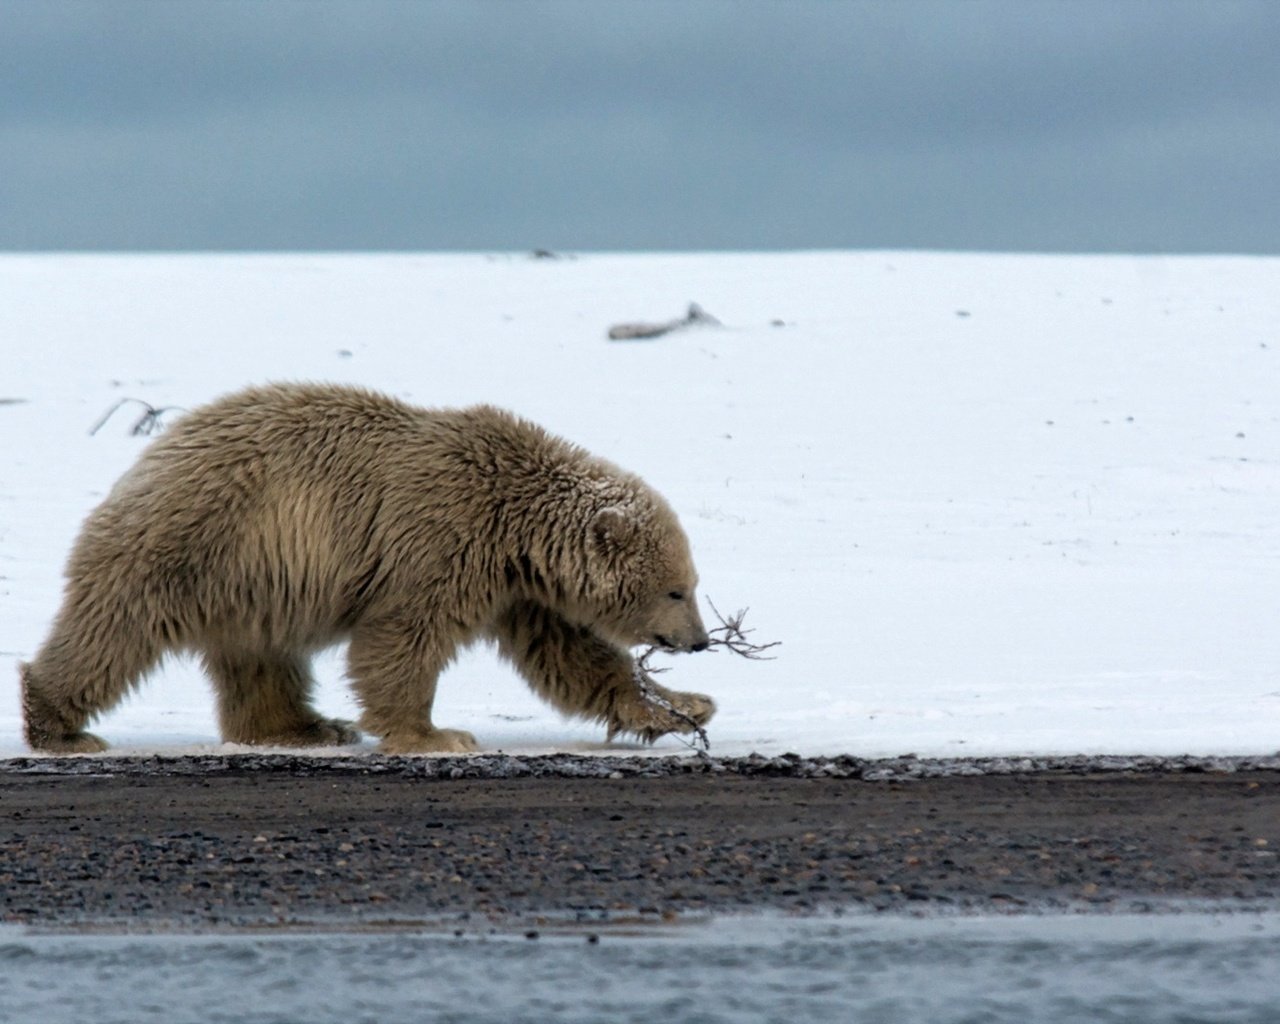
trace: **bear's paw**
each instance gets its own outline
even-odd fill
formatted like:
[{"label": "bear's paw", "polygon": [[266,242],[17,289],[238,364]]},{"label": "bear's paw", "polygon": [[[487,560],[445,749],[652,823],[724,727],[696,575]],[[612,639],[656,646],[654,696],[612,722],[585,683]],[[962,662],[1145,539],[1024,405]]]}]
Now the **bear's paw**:
[{"label": "bear's paw", "polygon": [[69,734],[55,735],[45,734],[31,740],[32,747],[42,752],[56,754],[94,754],[106,751],[109,745],[97,735],[87,732],[78,732]]},{"label": "bear's paw", "polygon": [[479,745],[472,733],[462,730],[430,728],[415,731],[393,733],[384,737],[378,747],[378,752],[393,755],[448,753],[470,753],[479,750]]},{"label": "bear's paw", "polygon": [[631,733],[646,743],[652,743],[664,735],[672,733],[687,734],[703,727],[714,715],[717,707],[711,698],[703,694],[668,690],[650,682],[651,695],[637,693],[635,699],[617,703],[608,723],[607,741],[611,741],[616,734]]},{"label": "bear's paw", "polygon": [[260,733],[254,732],[248,735],[224,734],[224,740],[264,746],[309,747],[322,746],[343,746],[356,744],[361,741],[361,734],[351,721],[317,717],[313,720],[305,720],[286,729]]}]

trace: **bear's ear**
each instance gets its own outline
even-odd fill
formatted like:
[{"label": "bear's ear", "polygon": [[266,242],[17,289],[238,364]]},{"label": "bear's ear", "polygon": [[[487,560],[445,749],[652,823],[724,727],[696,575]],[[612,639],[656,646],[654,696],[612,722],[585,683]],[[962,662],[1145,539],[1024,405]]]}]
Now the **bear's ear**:
[{"label": "bear's ear", "polygon": [[624,548],[630,540],[636,527],[633,521],[621,507],[611,506],[601,510],[594,515],[589,525],[589,537],[591,545],[595,550],[605,553],[614,553]]}]

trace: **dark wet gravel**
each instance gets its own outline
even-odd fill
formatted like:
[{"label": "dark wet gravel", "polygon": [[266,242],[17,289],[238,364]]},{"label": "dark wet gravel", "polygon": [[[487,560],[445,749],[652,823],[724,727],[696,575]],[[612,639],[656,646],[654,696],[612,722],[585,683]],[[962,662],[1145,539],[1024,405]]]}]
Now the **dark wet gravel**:
[{"label": "dark wet gravel", "polygon": [[996,910],[1082,907],[1130,909],[1189,899],[1274,907],[1280,896],[1280,759],[1037,758],[960,761],[767,758],[417,758],[220,755],[183,758],[23,758],[0,762],[0,921],[60,927],[92,923],[147,927],[398,920],[508,920],[550,915],[590,921],[763,908],[802,912],[831,908]]}]

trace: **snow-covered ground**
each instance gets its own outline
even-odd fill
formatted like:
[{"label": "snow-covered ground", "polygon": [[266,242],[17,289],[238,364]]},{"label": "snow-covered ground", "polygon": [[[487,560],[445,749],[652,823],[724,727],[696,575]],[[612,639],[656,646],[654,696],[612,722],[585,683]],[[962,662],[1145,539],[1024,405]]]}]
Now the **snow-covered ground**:
[{"label": "snow-covered ground", "polygon": [[[364,383],[425,405],[504,404],[644,476],[674,503],[690,535],[707,595],[725,612],[746,606],[758,639],[783,641],[775,661],[750,663],[721,652],[673,659],[664,684],[711,693],[721,707],[709,730],[713,753],[997,754],[1014,753],[1268,753],[1280,746],[1280,259],[993,256],[882,252],[532,258],[523,255],[3,256],[0,268],[0,757],[22,753],[15,664],[38,647],[59,601],[61,568],[80,521],[148,442],[129,433],[141,407],[124,406],[93,435],[89,431],[120,398],[187,408],[254,381],[301,379]],[[606,750],[601,727],[562,720],[482,647],[443,676],[435,719],[507,752]],[[96,729],[120,751],[206,751],[219,745],[208,689],[194,662],[174,659]],[[678,318],[692,300],[724,322],[647,341],[606,341],[611,324]],[[338,650],[318,660],[319,704],[329,713],[354,716]],[[685,749],[670,737],[657,750]]]}]

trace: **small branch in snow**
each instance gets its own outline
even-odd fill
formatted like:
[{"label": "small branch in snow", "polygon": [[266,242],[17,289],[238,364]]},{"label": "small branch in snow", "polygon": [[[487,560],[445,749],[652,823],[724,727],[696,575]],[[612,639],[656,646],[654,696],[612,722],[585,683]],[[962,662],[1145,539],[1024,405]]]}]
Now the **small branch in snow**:
[{"label": "small branch in snow", "polygon": [[691,303],[684,317],[661,323],[649,323],[641,322],[617,324],[609,329],[607,337],[611,340],[649,340],[679,330],[698,325],[707,326],[721,326],[721,322],[701,308],[697,303]]},{"label": "small branch in snow", "polygon": [[145,411],[134,423],[129,433],[134,436],[145,436],[160,432],[164,426],[160,419],[167,413],[187,411],[181,407],[171,406],[157,408],[140,399],[127,397],[121,399],[111,406],[89,431],[90,436],[94,436],[122,406],[132,403],[142,406]]}]

